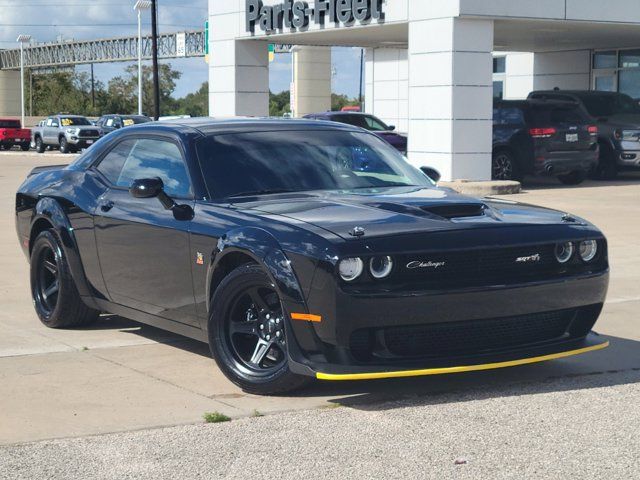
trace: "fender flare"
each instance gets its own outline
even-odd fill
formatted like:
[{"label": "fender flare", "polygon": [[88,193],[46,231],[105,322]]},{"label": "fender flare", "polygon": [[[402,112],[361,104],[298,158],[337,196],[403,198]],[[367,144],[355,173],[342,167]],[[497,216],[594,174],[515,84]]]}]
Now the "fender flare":
[{"label": "fender flare", "polygon": [[257,227],[242,227],[228,232],[219,238],[217,246],[211,254],[211,259],[207,271],[206,298],[210,299],[213,293],[210,289],[214,274],[223,260],[229,255],[235,253],[241,253],[251,258],[265,269],[267,274],[273,282],[282,300],[288,303],[296,303],[304,305],[305,301],[298,280],[284,251],[274,236],[265,230]]},{"label": "fender flare", "polygon": [[74,281],[80,295],[87,303],[90,307],[98,309],[93,298],[89,284],[85,275],[73,229],[63,207],[57,199],[50,197],[41,197],[35,206],[34,212],[29,231],[31,236],[35,224],[40,220],[45,219],[51,224],[61,240],[65,255]]}]

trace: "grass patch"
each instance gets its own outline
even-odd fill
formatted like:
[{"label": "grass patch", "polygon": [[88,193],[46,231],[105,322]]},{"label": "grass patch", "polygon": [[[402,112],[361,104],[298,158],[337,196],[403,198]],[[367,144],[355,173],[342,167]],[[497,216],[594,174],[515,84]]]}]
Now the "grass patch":
[{"label": "grass patch", "polygon": [[203,415],[203,419],[204,419],[206,423],[217,423],[231,421],[231,418],[221,413],[216,411],[217,412],[205,412]]}]

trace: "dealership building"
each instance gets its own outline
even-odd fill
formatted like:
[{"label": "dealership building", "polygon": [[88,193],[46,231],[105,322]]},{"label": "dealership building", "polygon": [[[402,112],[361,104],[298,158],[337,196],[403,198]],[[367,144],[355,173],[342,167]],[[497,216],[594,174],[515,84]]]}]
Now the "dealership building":
[{"label": "dealership building", "polygon": [[296,116],[331,108],[331,46],[365,47],[365,109],[408,134],[408,158],[417,166],[429,165],[438,169],[445,179],[490,179],[491,167],[492,106],[494,97],[523,98],[533,89],[594,89],[620,91],[640,99],[640,0],[356,0],[209,0],[210,114],[216,116],[243,115],[268,116],[269,94],[269,43],[293,45],[293,109]]}]

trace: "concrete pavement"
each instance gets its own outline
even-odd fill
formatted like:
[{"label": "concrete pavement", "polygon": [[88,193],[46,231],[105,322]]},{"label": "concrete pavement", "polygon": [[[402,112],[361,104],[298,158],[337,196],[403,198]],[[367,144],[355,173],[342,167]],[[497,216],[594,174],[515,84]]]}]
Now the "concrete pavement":
[{"label": "concrete pavement", "polygon": [[[511,199],[558,208],[586,217],[604,230],[609,239],[612,273],[610,296],[597,330],[611,337],[612,346],[607,350],[564,360],[497,371],[439,377],[356,383],[321,383],[293,397],[268,398],[246,395],[227,381],[209,357],[208,346],[120,318],[106,317],[89,330],[49,330],[39,324],[30,301],[27,264],[18,246],[13,226],[14,191],[32,166],[60,162],[64,157],[53,153],[45,156],[0,154],[0,266],[0,444],[8,444],[201,422],[204,411],[218,411],[233,417],[250,417],[256,411],[267,413],[301,410],[305,412],[264,419],[249,419],[223,426],[167,429],[167,437],[186,435],[226,437],[230,429],[264,428],[267,439],[274,424],[290,434],[294,458],[300,455],[296,430],[310,432],[334,428],[341,445],[337,460],[348,453],[347,441],[359,442],[356,433],[342,432],[340,428],[358,430],[375,436],[373,455],[383,459],[386,434],[370,424],[386,424],[382,417],[398,415],[398,426],[412,424],[398,412],[415,411],[409,418],[427,418],[422,427],[447,429],[446,414],[455,417],[459,407],[480,423],[468,423],[467,435],[478,441],[487,432],[479,427],[495,429],[498,437],[509,433],[499,423],[501,398],[509,398],[512,416],[518,409],[543,423],[557,417],[552,406],[574,401],[587,405],[602,402],[583,413],[573,409],[567,414],[576,424],[602,427],[604,436],[579,440],[586,451],[597,449],[602,438],[623,452],[629,441],[608,428],[610,417],[627,418],[632,411],[638,418],[637,384],[640,379],[640,254],[640,175],[629,175],[617,182],[587,184],[579,187],[560,187],[554,182],[538,182]],[[9,473],[40,448],[53,452],[51,469],[65,458],[56,445],[75,450],[75,441],[47,443],[31,450],[20,447],[0,451],[0,478],[4,454],[10,456]],[[97,449],[102,441],[116,444],[153,439],[164,430],[86,440]],[[391,430],[411,444],[432,431],[409,427],[405,432]],[[349,408],[309,414],[306,410],[341,404]],[[230,449],[215,443],[215,438],[204,442],[211,448],[223,448],[221,456],[234,454]],[[372,407],[384,401],[399,402],[398,407]],[[427,455],[441,451],[440,441],[434,442],[432,452],[424,446]],[[159,455],[163,451],[150,449],[147,454]],[[434,402],[443,408],[424,408]],[[257,446],[257,458],[266,453]],[[407,453],[407,460],[413,458],[417,451]],[[380,408],[382,413],[374,415],[369,412]],[[511,460],[517,464],[523,460],[516,456]],[[150,473],[158,470],[146,464]],[[118,455],[131,455],[120,449]]]}]

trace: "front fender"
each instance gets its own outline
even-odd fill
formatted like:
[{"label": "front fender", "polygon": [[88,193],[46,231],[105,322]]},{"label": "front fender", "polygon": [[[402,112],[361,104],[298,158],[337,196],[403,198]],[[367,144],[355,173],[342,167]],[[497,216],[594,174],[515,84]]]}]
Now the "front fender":
[{"label": "front fender", "polygon": [[234,253],[242,253],[250,257],[257,263],[263,266],[271,279],[274,283],[278,292],[283,300],[304,305],[304,297],[298,280],[291,266],[290,262],[276,238],[265,230],[254,227],[247,227],[233,230],[228,232],[219,239],[217,246],[211,257],[212,259],[207,272],[207,298],[211,298],[211,281],[216,270],[224,260],[227,255]]},{"label": "front fender", "polygon": [[[43,197],[36,204],[29,232],[33,232],[35,227],[38,222],[44,219],[50,223],[60,238],[71,274],[80,295],[92,308],[98,308],[93,300],[93,296],[87,280],[81,260],[77,243],[75,237],[73,228],[63,207],[58,200],[51,197]],[[30,238],[30,243],[29,248],[32,248],[32,243],[36,238]]]}]

